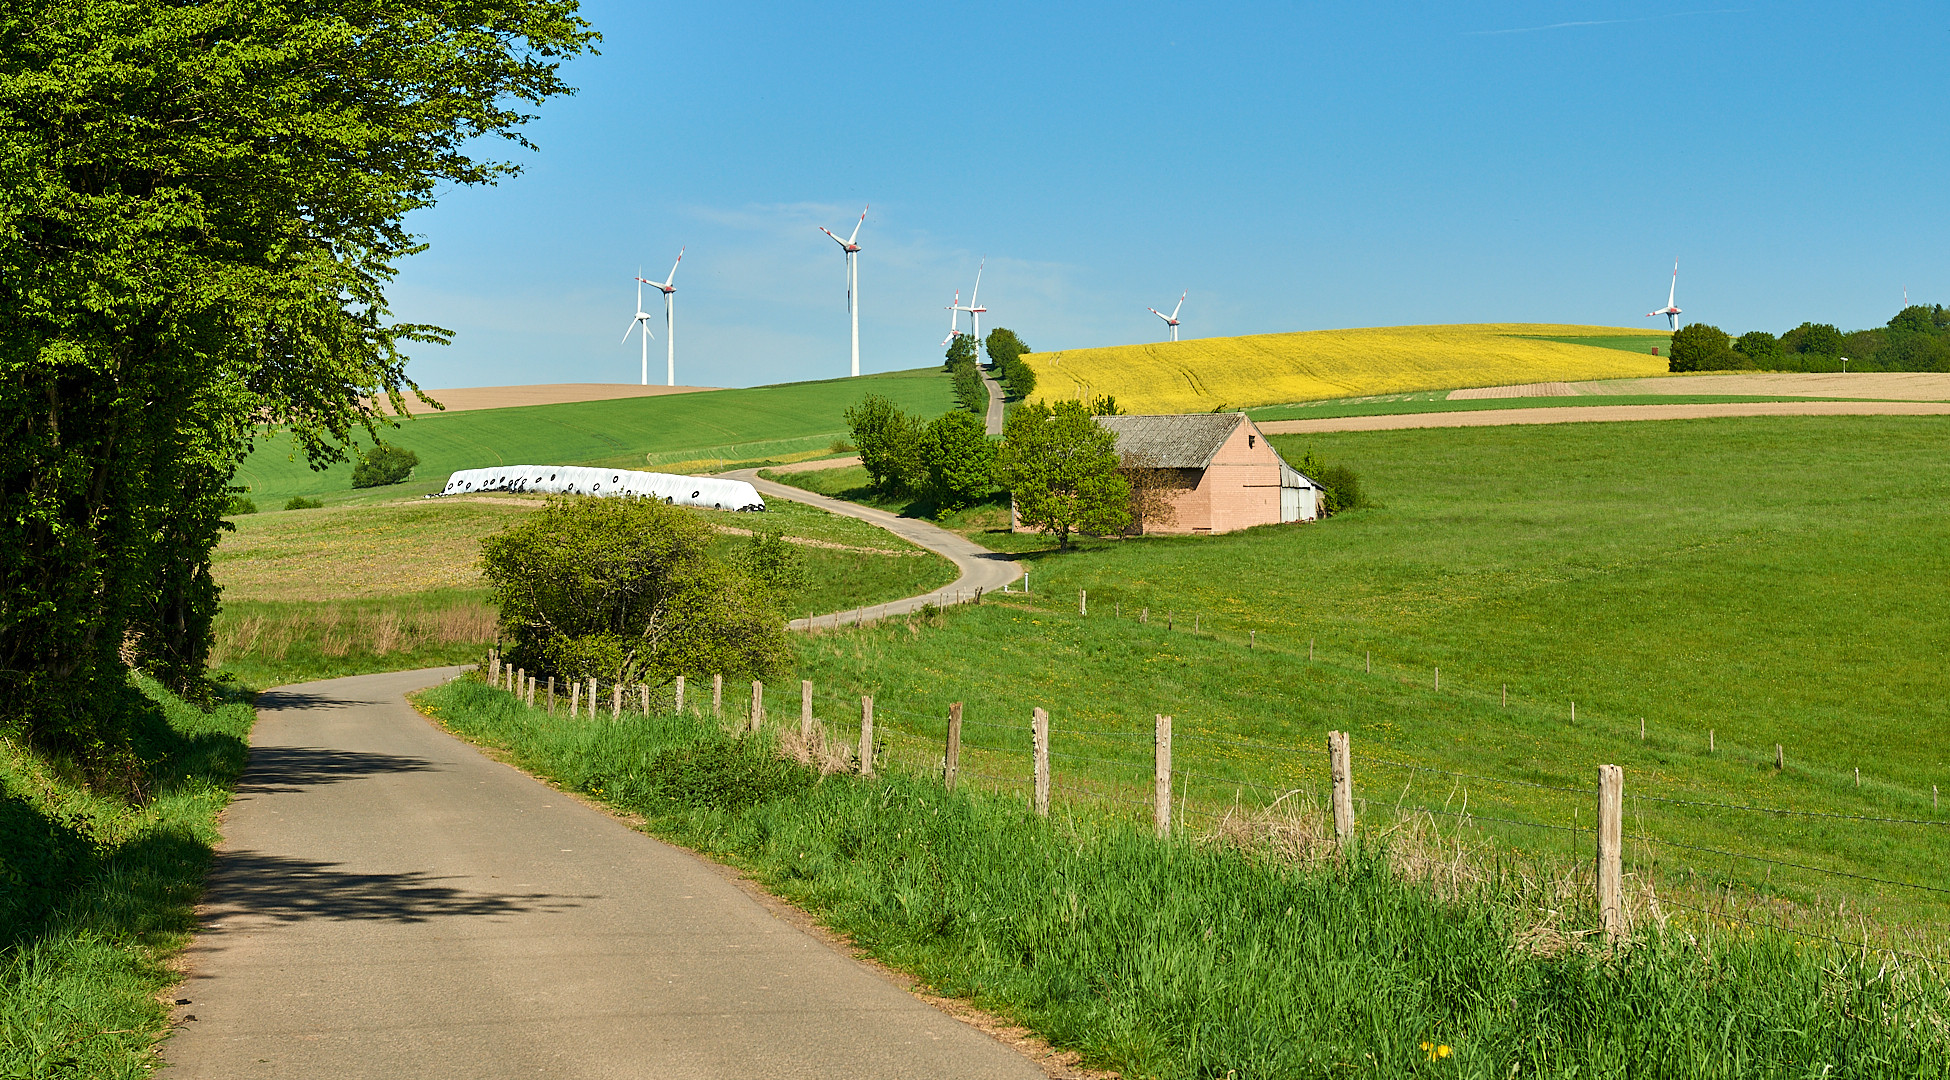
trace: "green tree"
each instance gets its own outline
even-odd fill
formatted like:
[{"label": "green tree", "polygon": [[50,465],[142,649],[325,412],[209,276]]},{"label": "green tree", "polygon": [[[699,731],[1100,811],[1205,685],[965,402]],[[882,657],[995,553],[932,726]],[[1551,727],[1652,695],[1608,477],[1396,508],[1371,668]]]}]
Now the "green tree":
[{"label": "green tree", "polygon": [[897,496],[910,493],[919,486],[924,469],[921,459],[921,423],[883,396],[870,394],[844,412],[853,441],[874,488],[886,495]]},{"label": "green tree", "polygon": [[1704,323],[1693,323],[1679,329],[1673,336],[1669,350],[1669,371],[1676,372],[1726,370],[1739,366],[1741,358],[1734,352],[1730,337],[1718,328]]},{"label": "green tree", "polygon": [[927,471],[927,492],[940,510],[958,510],[977,500],[992,487],[996,448],[986,435],[984,421],[967,411],[950,411],[933,421],[927,428],[923,443],[923,454]]},{"label": "green tree", "polygon": [[1834,325],[1805,322],[1782,336],[1781,343],[1784,352],[1832,360],[1845,354],[1844,348],[1845,344],[1844,336]]},{"label": "green tree", "polygon": [[1009,395],[1025,401],[1036,388],[1036,372],[1021,358],[1031,351],[1014,331],[1004,328],[996,328],[987,336],[986,343],[989,356],[999,373]]},{"label": "green tree", "polygon": [[679,674],[766,677],[785,669],[788,652],[777,590],[784,577],[768,542],[761,541],[743,561],[772,582],[757,580],[750,571],[712,559],[713,530],[689,511],[658,501],[560,497],[483,542],[483,566],[513,663],[572,679],[593,677],[611,682],[666,682]]},{"label": "green tree", "polygon": [[567,92],[557,65],[594,41],[573,0],[342,0],[335,2],[180,3],[173,0],[17,0],[0,8],[0,382],[0,721],[87,753],[121,738],[111,696],[90,688],[124,678],[123,649],[185,691],[202,678],[218,594],[208,569],[234,469],[265,424],[282,427],[315,466],[342,459],[354,430],[374,435],[409,391],[400,343],[446,339],[438,328],[393,321],[385,293],[399,260],[420,248],[405,219],[449,186],[491,183],[516,171],[510,163],[474,157],[499,138],[520,144],[526,107]]},{"label": "green tree", "polygon": [[1120,532],[1130,523],[1129,484],[1120,474],[1115,435],[1095,421],[1086,404],[1068,399],[1051,406],[1038,402],[1019,406],[1006,418],[1004,443],[997,457],[996,481],[1011,492],[1020,521],[1043,532],[1056,534],[1060,547],[1068,548],[1072,531],[1102,535]]},{"label": "green tree", "polygon": [[354,489],[388,485],[405,482],[419,462],[417,452],[382,443],[361,455],[351,477],[351,485]]},{"label": "green tree", "polygon": [[778,607],[785,608],[791,605],[811,582],[802,556],[796,546],[787,541],[783,535],[754,529],[747,544],[739,554],[738,565],[751,580],[769,590]]},{"label": "green tree", "polygon": [[1770,332],[1757,330],[1744,333],[1734,343],[1733,348],[1744,357],[1743,368],[1768,370],[1780,367],[1781,351],[1779,340]]}]

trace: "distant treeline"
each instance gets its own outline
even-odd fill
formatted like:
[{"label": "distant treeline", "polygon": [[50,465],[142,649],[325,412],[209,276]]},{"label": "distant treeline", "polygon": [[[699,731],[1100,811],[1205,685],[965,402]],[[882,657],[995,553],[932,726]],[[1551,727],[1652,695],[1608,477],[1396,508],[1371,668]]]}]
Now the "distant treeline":
[{"label": "distant treeline", "polygon": [[1940,305],[1910,305],[1898,313],[1883,327],[1844,333],[1832,325],[1807,322],[1778,336],[1766,331],[1751,331],[1734,338],[1718,328],[1702,322],[1685,326],[1674,334],[1669,352],[1669,370],[1676,372],[1720,370],[1751,370],[1829,372],[1847,371],[1950,371],[1950,310]]}]

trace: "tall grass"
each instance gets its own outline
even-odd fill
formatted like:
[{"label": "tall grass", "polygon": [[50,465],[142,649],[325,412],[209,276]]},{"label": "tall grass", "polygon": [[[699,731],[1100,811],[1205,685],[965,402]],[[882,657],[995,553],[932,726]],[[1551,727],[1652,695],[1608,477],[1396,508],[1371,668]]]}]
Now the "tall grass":
[{"label": "tall grass", "polygon": [[783,762],[767,736],[732,742],[713,721],[665,714],[592,722],[549,716],[471,680],[426,691],[421,705],[460,735],[509,751],[525,767],[645,817],[651,830],[738,863],[878,956],[944,992],[1012,1016],[1092,1063],[1147,1077],[1401,1076],[1702,1077],[1941,1077],[1950,1066],[1944,985],[1912,969],[1893,970],[1846,950],[1733,931],[1704,938],[1647,932],[1628,949],[1564,948],[1540,953],[1522,940],[1536,896],[1506,874],[1447,897],[1393,869],[1385,845],[1331,860],[1294,861],[1270,846],[1188,838],[1163,843],[1116,819],[1075,812],[1040,820],[1016,800],[969,792],[949,796],[930,776],[834,777]]},{"label": "tall grass", "polygon": [[447,590],[342,602],[244,601],[226,604],[216,623],[212,665],[250,685],[267,686],[371,672],[436,666],[475,659],[494,640],[498,615],[480,590]]},{"label": "tall grass", "polygon": [[124,696],[133,720],[135,754],[145,767],[136,774],[91,787],[71,764],[44,756],[10,739],[0,739],[0,1076],[47,1078],[145,1077],[158,1064],[155,1049],[166,1031],[168,1009],[157,995],[180,978],[166,963],[194,928],[194,908],[217,836],[216,819],[245,763],[253,713],[247,702],[234,700],[206,710],[179,700],[151,682],[140,680]]}]

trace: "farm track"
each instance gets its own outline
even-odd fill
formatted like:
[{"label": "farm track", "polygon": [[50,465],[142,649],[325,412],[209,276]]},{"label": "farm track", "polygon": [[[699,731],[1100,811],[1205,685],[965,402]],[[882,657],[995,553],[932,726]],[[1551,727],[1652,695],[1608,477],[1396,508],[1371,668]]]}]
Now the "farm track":
[{"label": "farm track", "polygon": [[260,696],[252,746],[209,881],[165,1058],[172,1076],[388,1078],[636,1077],[1037,1078],[1046,1072],[997,1040],[930,1006],[802,928],[792,912],[703,858],[636,832],[622,821],[483,753],[418,716],[403,695],[458,674],[450,668],[362,676],[281,688]]},{"label": "farm track", "polygon": [[[911,613],[929,605],[940,607],[972,600],[978,592],[994,592],[1022,577],[1020,566],[1008,556],[983,547],[966,538],[932,524],[759,478],[759,469],[745,469],[719,475],[749,482],[763,495],[799,502],[833,513],[865,521],[946,558],[960,570],[959,578],[943,588],[900,600],[835,613],[815,614],[789,622],[789,629],[800,630],[860,623],[883,617]],[[801,463],[801,472],[812,466],[834,468],[857,463],[858,458]]]},{"label": "farm track", "polygon": [[1257,426],[1268,434],[1282,434],[1573,423],[1699,419],[1729,417],[1893,415],[1903,416],[1950,415],[1950,402],[1898,401],[1813,401],[1568,406],[1261,421]]}]

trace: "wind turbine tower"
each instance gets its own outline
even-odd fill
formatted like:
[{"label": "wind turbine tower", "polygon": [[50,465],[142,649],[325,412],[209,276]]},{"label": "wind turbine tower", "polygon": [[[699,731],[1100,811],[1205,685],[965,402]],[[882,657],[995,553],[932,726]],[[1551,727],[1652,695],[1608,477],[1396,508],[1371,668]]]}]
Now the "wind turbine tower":
[{"label": "wind turbine tower", "polygon": [[[652,285],[663,293],[666,311],[667,371],[667,385],[674,386],[674,324],[673,299],[675,290],[673,283],[675,273],[686,249],[680,247],[680,253],[664,283],[659,283],[638,278],[640,283]],[[647,386],[647,358],[642,383]],[[639,298],[639,310],[641,306]]]},{"label": "wind turbine tower", "polygon": [[1682,312],[1675,304],[1676,291],[1677,259],[1674,266],[1672,284],[1669,290],[1669,298],[1667,307],[1647,313],[1646,318],[1665,314],[1669,323],[1669,328],[1676,333],[1677,327],[1677,318]]},{"label": "wind turbine tower", "polygon": [[642,354],[641,358],[642,384],[647,386],[647,347],[651,333],[649,326],[652,316],[643,310],[642,299],[642,287],[646,284],[657,284],[641,277],[639,272],[635,279],[638,283],[637,294],[637,309],[630,326],[621,340],[625,344],[630,334],[642,330]]},{"label": "wind turbine tower", "polygon": [[980,307],[978,301],[980,279],[985,268],[985,257],[978,266],[978,273],[969,306],[957,308],[971,314],[972,332],[976,344],[978,361],[982,343],[979,328],[979,318],[981,314],[986,312],[986,308]]},{"label": "wind turbine tower", "polygon": [[1154,308],[1146,308],[1151,312],[1161,318],[1169,328],[1171,342],[1179,341],[1179,332],[1180,322],[1178,314],[1187,295],[1188,289],[1181,297],[1172,314],[1168,316]]},{"label": "wind turbine tower", "polygon": [[844,241],[821,225],[820,230],[841,245],[845,253],[848,288],[848,306],[851,319],[851,375],[857,377],[859,373],[859,326],[857,300],[857,256],[861,249],[857,242],[858,234],[870,207],[865,208],[850,237]]}]

